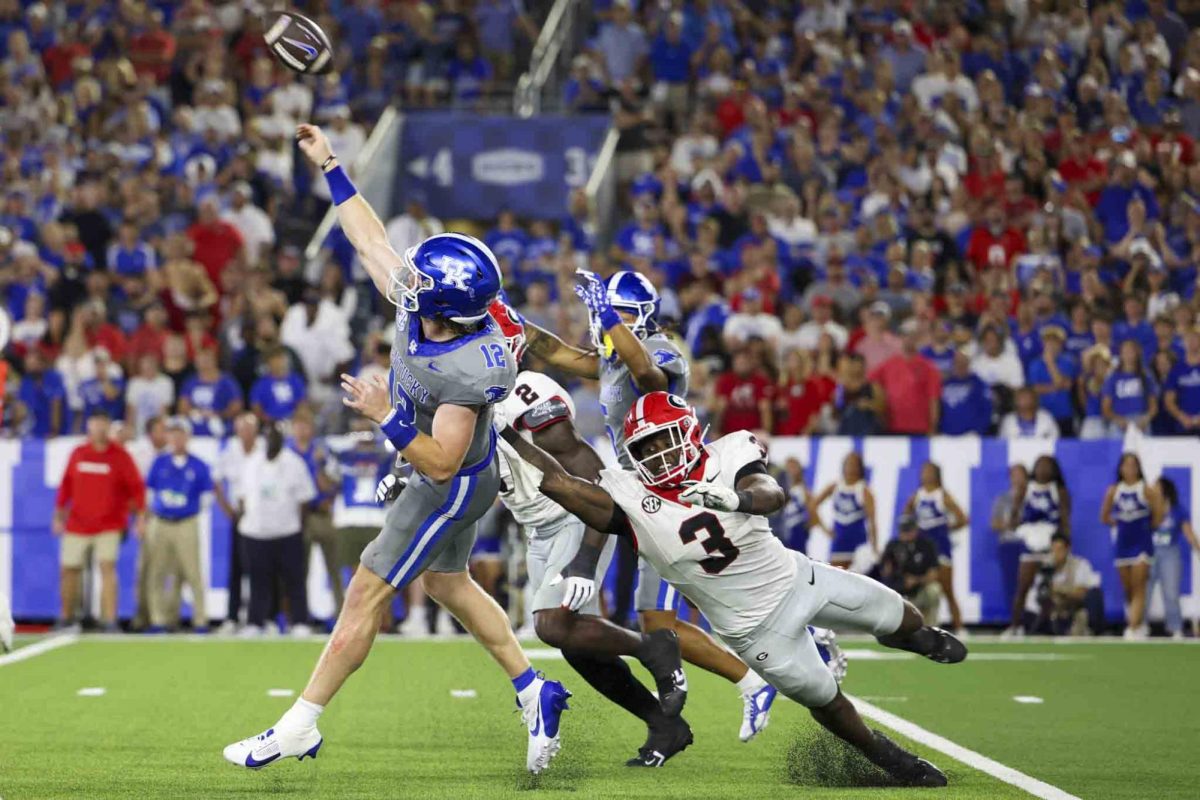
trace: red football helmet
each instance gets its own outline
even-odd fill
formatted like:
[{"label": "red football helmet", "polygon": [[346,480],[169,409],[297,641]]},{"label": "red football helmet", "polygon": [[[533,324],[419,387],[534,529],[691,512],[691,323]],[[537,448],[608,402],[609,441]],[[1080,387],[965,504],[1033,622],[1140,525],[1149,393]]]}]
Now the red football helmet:
[{"label": "red football helmet", "polygon": [[[638,399],[630,409],[624,424],[626,454],[637,469],[643,483],[656,486],[678,484],[690,474],[701,457],[703,450],[703,434],[695,410],[681,398],[673,394],[660,391],[647,394]],[[660,441],[651,452],[647,452],[650,440],[663,433],[669,434],[669,441]]]},{"label": "red football helmet", "polygon": [[504,336],[508,347],[517,363],[521,361],[527,346],[524,323],[520,315],[500,298],[496,298],[488,307],[488,312]]}]

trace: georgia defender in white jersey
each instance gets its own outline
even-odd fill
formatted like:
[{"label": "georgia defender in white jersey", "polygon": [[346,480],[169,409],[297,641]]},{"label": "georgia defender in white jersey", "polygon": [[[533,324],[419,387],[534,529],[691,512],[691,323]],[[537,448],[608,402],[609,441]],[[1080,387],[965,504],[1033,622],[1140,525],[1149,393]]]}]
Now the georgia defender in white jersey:
[{"label": "georgia defender in white jersey", "polygon": [[[608,569],[616,539],[603,543],[594,569],[589,575],[563,580],[561,574],[584,544],[586,526],[577,518],[540,491],[541,473],[519,457],[510,444],[500,439],[501,499],[528,536],[527,571],[532,592],[535,629],[542,642],[561,649],[567,662],[602,695],[644,721],[648,730],[646,742],[626,765],[657,767],[692,743],[691,729],[680,715],[687,691],[677,634],[665,629],[642,635],[604,620],[593,587]],[[547,375],[521,370],[511,394],[495,408],[497,425],[510,424],[520,437],[544,449],[575,474],[596,478],[604,464],[581,439],[574,425],[574,405],[569,393]],[[520,318],[499,299],[488,308],[517,364],[525,352],[525,337]],[[633,655],[655,676],[658,700],[637,679],[620,656]]]},{"label": "georgia defender in white jersey", "polygon": [[680,397],[657,391],[638,399],[625,421],[627,455],[638,471],[602,469],[598,485],[571,476],[552,457],[508,428],[502,435],[518,454],[542,472],[541,491],[596,530],[633,537],[641,555],[706,615],[716,631],[752,669],[783,693],[809,708],[815,719],[905,785],[944,786],[947,779],[936,767],[904,750],[882,734],[867,728],[824,664],[807,628],[808,624],[870,632],[884,645],[917,653],[942,663],[956,663],[966,658],[966,648],[946,631],[924,625],[917,609],[881,583],[809,560],[804,554],[787,550],[771,532],[765,517],[783,507],[787,496],[766,470],[766,450],[750,433],[736,432],[705,446],[696,414]]}]

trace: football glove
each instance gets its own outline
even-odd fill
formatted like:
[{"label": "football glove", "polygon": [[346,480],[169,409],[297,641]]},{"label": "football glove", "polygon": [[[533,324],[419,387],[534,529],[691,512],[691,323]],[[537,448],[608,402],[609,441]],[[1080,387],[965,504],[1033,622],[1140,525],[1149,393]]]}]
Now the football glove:
[{"label": "football glove", "polygon": [[577,613],[582,608],[595,596],[596,590],[595,581],[591,578],[576,576],[565,577],[560,573],[551,580],[549,585],[556,586],[565,583],[563,598],[561,606]]},{"label": "football glove", "polygon": [[588,309],[591,315],[599,319],[602,327],[606,331],[621,323],[620,317],[612,307],[608,299],[606,287],[601,279],[593,272],[579,269],[576,273],[577,282],[574,288],[575,293]]},{"label": "football glove", "polygon": [[728,512],[733,512],[739,510],[740,500],[736,491],[726,487],[711,483],[698,482],[685,489],[679,496],[682,501],[706,508]]},{"label": "football glove", "polygon": [[389,504],[395,501],[407,485],[408,478],[389,473],[378,483],[375,494],[376,502],[383,504]]}]

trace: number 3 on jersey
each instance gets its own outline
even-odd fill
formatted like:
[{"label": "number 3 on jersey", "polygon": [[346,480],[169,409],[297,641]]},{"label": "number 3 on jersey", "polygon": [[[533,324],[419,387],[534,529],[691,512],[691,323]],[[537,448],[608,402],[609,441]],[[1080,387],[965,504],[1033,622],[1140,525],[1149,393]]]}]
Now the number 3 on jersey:
[{"label": "number 3 on jersey", "polygon": [[714,514],[705,512],[689,518],[680,525],[679,536],[685,545],[697,540],[699,532],[703,531],[708,536],[700,543],[705,551],[713,555],[698,562],[707,574],[718,574],[735,561],[740,552],[734,542],[727,537],[724,529]]},{"label": "number 3 on jersey", "polygon": [[502,368],[506,367],[506,351],[503,345],[496,343],[486,343],[479,346],[485,360],[485,365],[487,369]]}]

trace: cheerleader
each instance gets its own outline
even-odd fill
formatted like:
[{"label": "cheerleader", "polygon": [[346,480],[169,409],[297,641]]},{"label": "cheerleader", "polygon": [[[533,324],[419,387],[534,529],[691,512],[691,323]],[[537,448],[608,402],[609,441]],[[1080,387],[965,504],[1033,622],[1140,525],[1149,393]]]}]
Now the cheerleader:
[{"label": "cheerleader", "polygon": [[966,526],[969,520],[958,503],[943,487],[940,467],[932,462],[926,462],[921,469],[919,487],[906,503],[903,513],[915,517],[919,530],[934,541],[939,553],[938,579],[949,606],[953,630],[960,635],[962,627],[961,613],[953,588],[952,548],[950,534]]},{"label": "cheerleader", "polygon": [[1117,469],[1115,482],[1109,486],[1103,501],[1100,518],[1103,524],[1116,528],[1115,562],[1124,592],[1127,614],[1127,626],[1123,634],[1126,639],[1141,639],[1147,637],[1148,627],[1145,623],[1146,596],[1154,547],[1153,532],[1162,519],[1162,500],[1158,487],[1146,484],[1140,460],[1136,454],[1127,452],[1121,456]]},{"label": "cheerleader", "polygon": [[1024,635],[1023,617],[1026,597],[1050,551],[1050,540],[1054,533],[1061,531],[1069,535],[1071,500],[1057,459],[1044,454],[1035,461],[1032,477],[1021,492],[1013,494],[1012,522],[1024,548],[1021,555],[1017,589],[1013,601],[1010,628],[1002,635],[1007,638]]},{"label": "cheerleader", "polygon": [[873,553],[878,553],[876,533],[874,499],[865,479],[865,469],[861,456],[853,451],[844,458],[842,469],[842,479],[825,487],[813,500],[812,509],[818,509],[828,498],[833,497],[833,514],[834,522],[832,532],[816,517],[813,522],[833,538],[829,562],[832,566],[848,570],[853,558],[855,550],[863,544],[869,542]]}]

